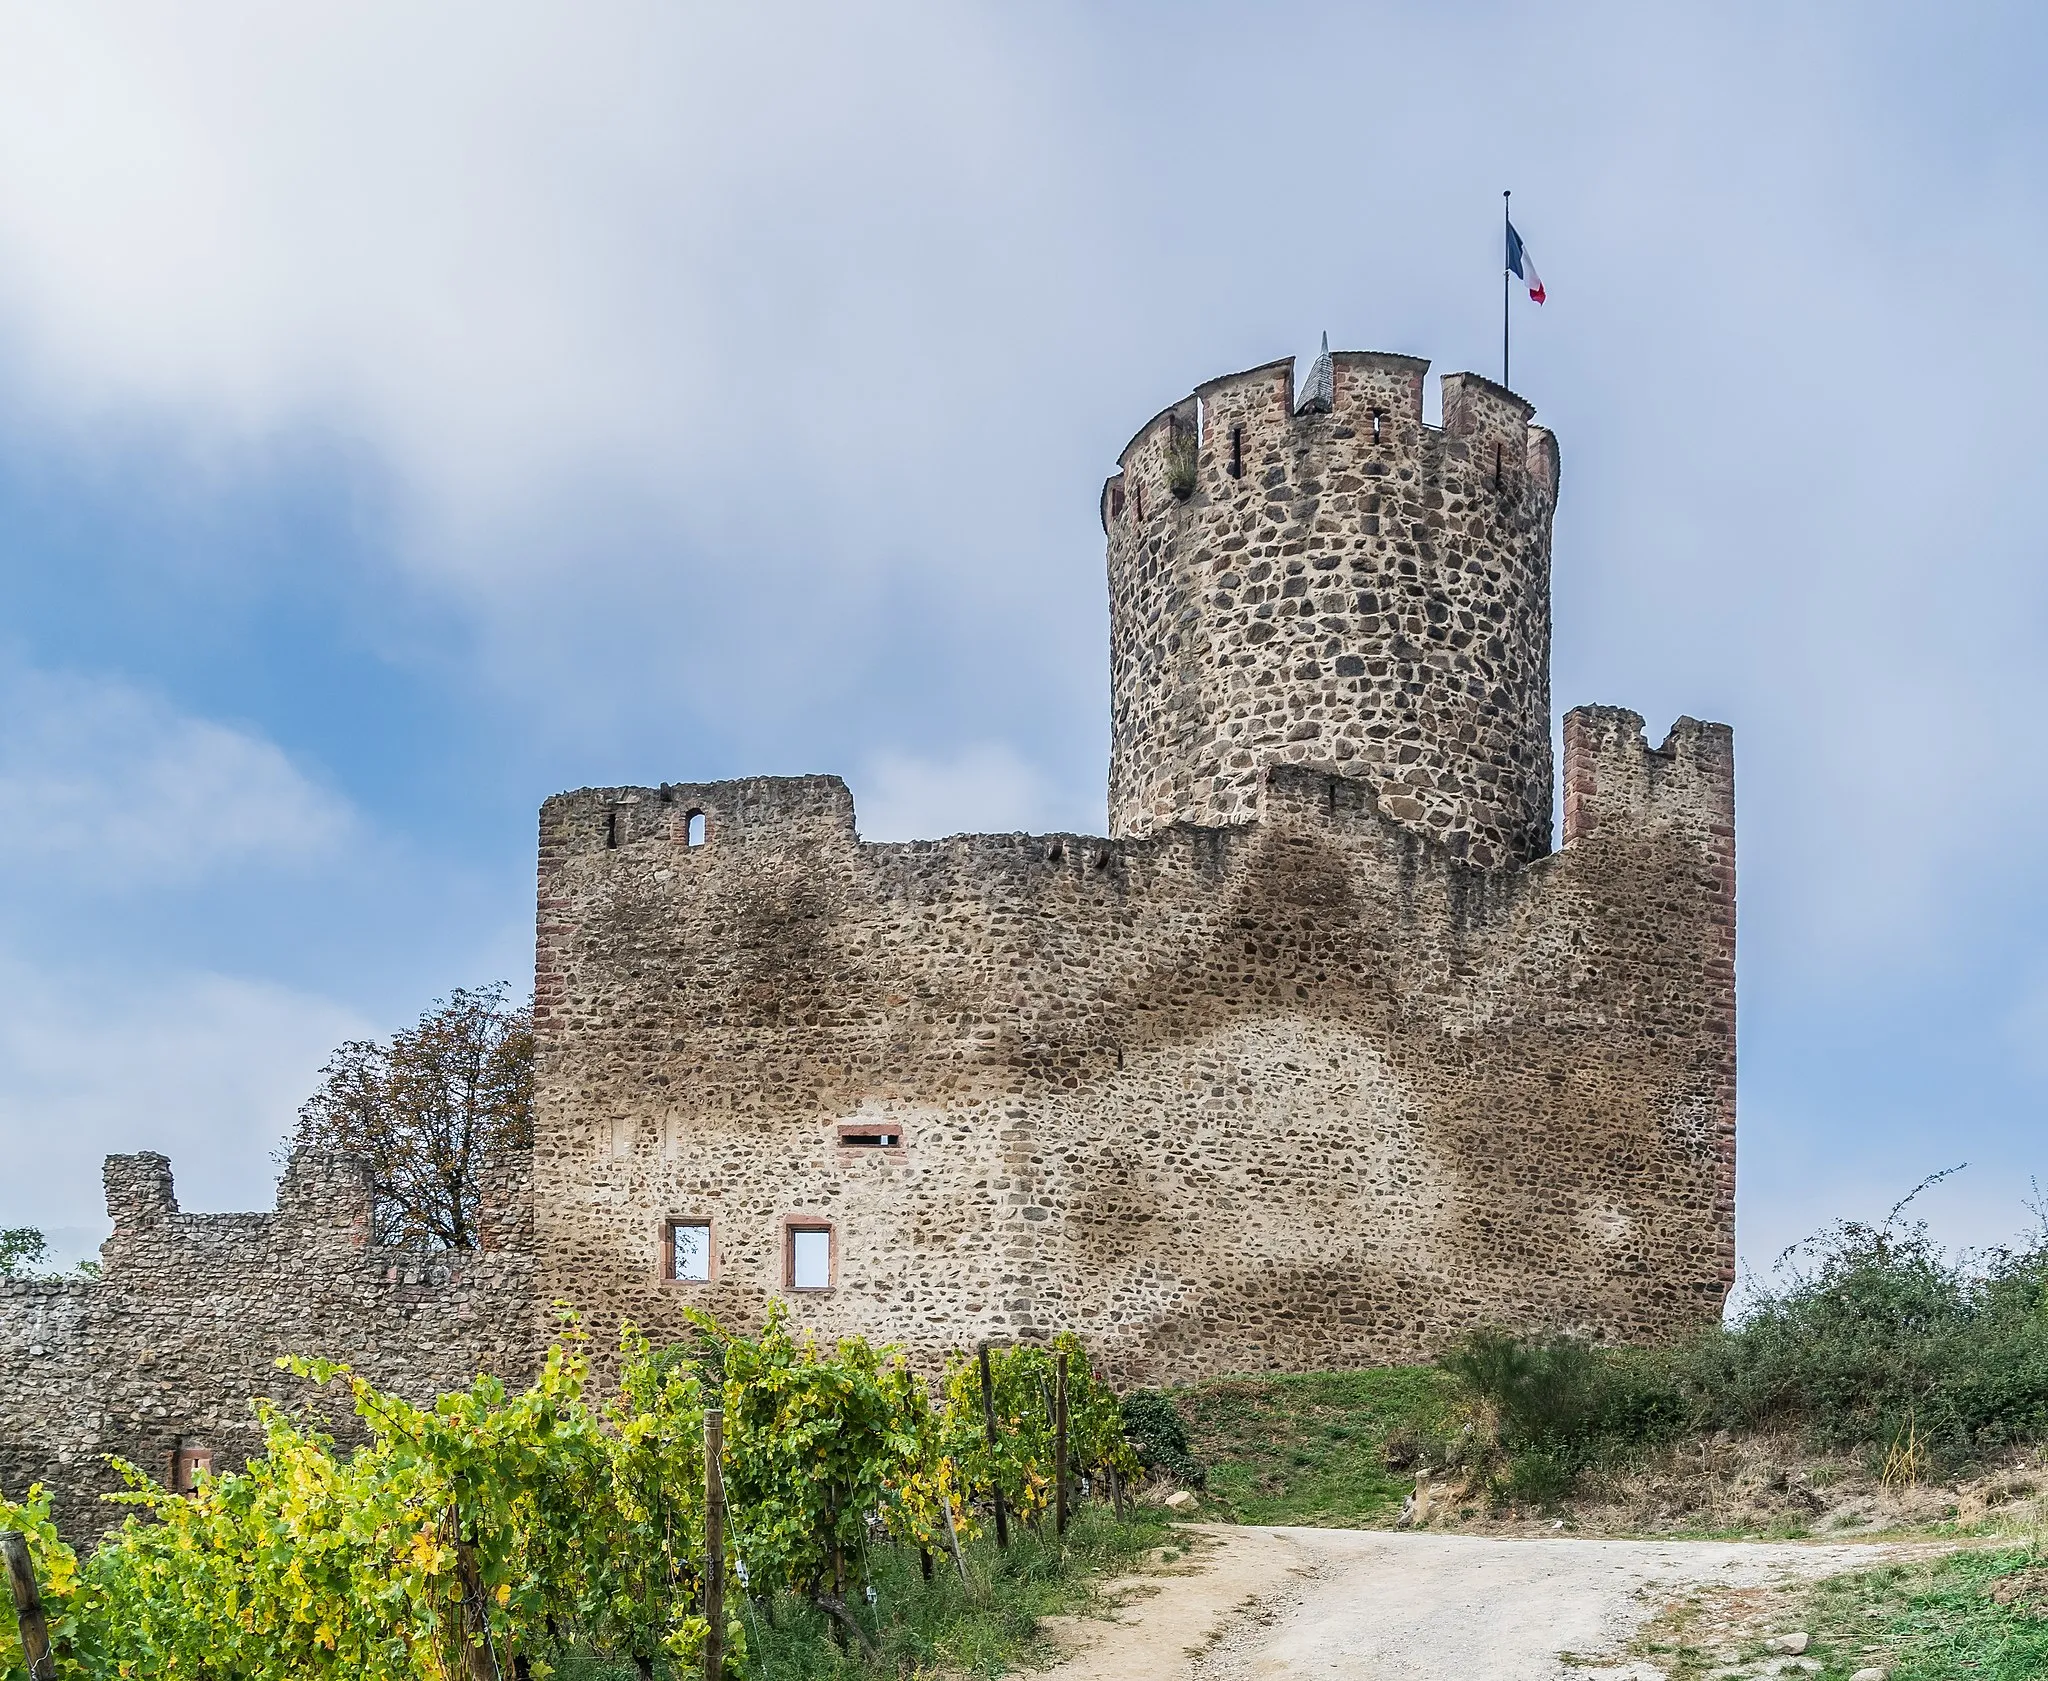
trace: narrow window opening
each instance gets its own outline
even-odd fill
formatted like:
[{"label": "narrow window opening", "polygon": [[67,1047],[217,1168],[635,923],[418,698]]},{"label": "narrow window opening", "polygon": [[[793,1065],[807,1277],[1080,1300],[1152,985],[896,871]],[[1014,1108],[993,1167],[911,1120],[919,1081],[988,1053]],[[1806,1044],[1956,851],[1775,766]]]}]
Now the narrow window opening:
[{"label": "narrow window opening", "polygon": [[840,1142],[843,1147],[885,1149],[898,1147],[901,1135],[888,1131],[851,1131],[841,1133]]},{"label": "narrow window opening", "polygon": [[687,1218],[667,1221],[664,1237],[664,1279],[673,1282],[710,1282],[712,1275],[712,1225],[707,1218]]},{"label": "narrow window opening", "polygon": [[1372,436],[1375,443],[1381,441],[1382,431],[1383,411],[1376,409],[1372,411]]},{"label": "narrow window opening", "polygon": [[793,1224],[787,1228],[786,1274],[788,1287],[793,1290],[829,1290],[833,1283],[833,1228],[827,1224]]},{"label": "narrow window opening", "polygon": [[1503,454],[1503,446],[1497,441],[1495,454],[1494,473],[1494,490],[1500,490],[1502,482]]},{"label": "narrow window opening", "polygon": [[201,1477],[212,1476],[214,1459],[213,1450],[207,1446],[196,1444],[180,1445],[176,1453],[173,1472],[173,1492],[187,1496],[197,1491]]},{"label": "narrow window opening", "polygon": [[690,847],[698,847],[704,845],[707,835],[707,817],[702,811],[692,811],[685,818],[685,844]]},{"label": "narrow window opening", "polygon": [[1112,517],[1122,517],[1126,500],[1124,488],[1120,485],[1114,485],[1110,491]]},{"label": "narrow window opening", "polygon": [[1065,853],[1063,842],[1055,839],[1048,847],[1046,855],[1048,863],[1057,865],[1064,861]]},{"label": "narrow window opening", "polygon": [[1143,487],[1139,484],[1134,491],[1134,499],[1135,517],[1141,523],[1144,517]]},{"label": "narrow window opening", "polygon": [[1229,475],[1234,478],[1241,478],[1243,469],[1242,456],[1243,428],[1235,425],[1231,430],[1230,441],[1231,446],[1230,461],[1228,469]]},{"label": "narrow window opening", "polygon": [[610,849],[617,848],[620,842],[619,833],[619,813],[614,809],[606,812],[606,847]]}]

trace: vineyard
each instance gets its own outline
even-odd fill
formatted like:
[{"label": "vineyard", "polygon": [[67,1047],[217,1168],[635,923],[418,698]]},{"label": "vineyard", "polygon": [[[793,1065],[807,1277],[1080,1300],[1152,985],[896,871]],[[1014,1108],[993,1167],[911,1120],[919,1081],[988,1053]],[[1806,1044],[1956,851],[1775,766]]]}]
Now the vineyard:
[{"label": "vineyard", "polygon": [[[973,1583],[968,1560],[979,1546],[1055,1548],[1083,1498],[1120,1510],[1137,1465],[1115,1398],[1091,1373],[1078,1338],[955,1356],[934,1393],[897,1352],[852,1339],[828,1348],[792,1331],[779,1305],[754,1337],[697,1317],[692,1345],[658,1350],[628,1330],[616,1395],[594,1400],[582,1337],[571,1326],[524,1393],[487,1378],[420,1409],[331,1363],[293,1358],[280,1364],[314,1382],[347,1384],[370,1440],[350,1453],[274,1405],[262,1404],[265,1454],[180,1496],[126,1465],[128,1518],[97,1550],[81,1557],[59,1539],[40,1488],[14,1504],[0,1490],[0,1530],[24,1534],[50,1648],[35,1676],[266,1679],[346,1675],[353,1681],[476,1681],[585,1674],[759,1676],[779,1603],[821,1620],[851,1656],[878,1656],[877,1579]],[[23,1681],[33,1673],[13,1628],[0,1618],[0,1681]]]}]

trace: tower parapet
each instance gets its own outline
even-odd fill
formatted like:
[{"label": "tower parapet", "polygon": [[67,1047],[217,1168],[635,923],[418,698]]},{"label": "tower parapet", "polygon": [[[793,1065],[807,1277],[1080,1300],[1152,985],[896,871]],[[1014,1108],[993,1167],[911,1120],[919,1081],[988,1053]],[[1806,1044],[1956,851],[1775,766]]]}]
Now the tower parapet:
[{"label": "tower parapet", "polygon": [[1262,770],[1275,763],[1313,764],[1371,782],[1383,811],[1481,867],[1499,868],[1549,851],[1552,772],[1549,726],[1550,536],[1558,483],[1557,444],[1521,397],[1472,373],[1443,377],[1443,425],[1423,424],[1423,359],[1380,352],[1337,352],[1330,410],[1296,412],[1291,358],[1212,381],[1149,422],[1128,445],[1102,496],[1111,603],[1112,738],[1109,806],[1112,835],[1137,836],[1180,820],[1218,827],[1254,818]]}]

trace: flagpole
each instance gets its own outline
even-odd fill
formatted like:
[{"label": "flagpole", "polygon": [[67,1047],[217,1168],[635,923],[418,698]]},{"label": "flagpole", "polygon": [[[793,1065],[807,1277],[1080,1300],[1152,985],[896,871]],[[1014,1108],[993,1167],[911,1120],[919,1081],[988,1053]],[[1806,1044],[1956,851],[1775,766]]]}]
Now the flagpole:
[{"label": "flagpole", "polygon": [[1510,217],[1509,212],[1510,191],[1503,190],[1503,368],[1502,387],[1511,390],[1509,375],[1509,337],[1510,303],[1509,271],[1506,256],[1509,246]]}]

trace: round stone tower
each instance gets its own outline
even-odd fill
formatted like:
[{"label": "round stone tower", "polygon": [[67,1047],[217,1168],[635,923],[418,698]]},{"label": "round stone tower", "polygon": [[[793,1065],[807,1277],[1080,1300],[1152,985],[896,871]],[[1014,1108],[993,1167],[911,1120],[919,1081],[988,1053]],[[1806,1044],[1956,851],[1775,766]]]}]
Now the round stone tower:
[{"label": "round stone tower", "polygon": [[1422,424],[1423,360],[1394,354],[1339,352],[1319,368],[1297,413],[1291,359],[1212,381],[1147,424],[1128,445],[1102,496],[1111,604],[1112,741],[1108,816],[1113,836],[1141,835],[1178,821],[1214,826],[1254,819],[1263,767],[1276,763],[1316,764],[1374,784],[1382,811],[1482,868],[1525,862],[1550,850],[1550,535],[1559,475],[1555,440],[1520,397],[1471,373],[1443,377],[1443,426]]}]

